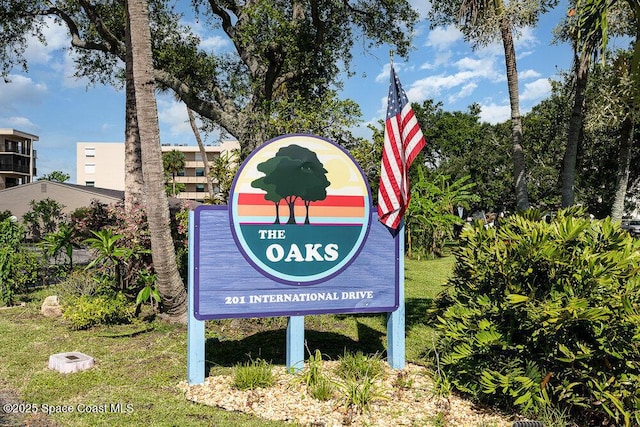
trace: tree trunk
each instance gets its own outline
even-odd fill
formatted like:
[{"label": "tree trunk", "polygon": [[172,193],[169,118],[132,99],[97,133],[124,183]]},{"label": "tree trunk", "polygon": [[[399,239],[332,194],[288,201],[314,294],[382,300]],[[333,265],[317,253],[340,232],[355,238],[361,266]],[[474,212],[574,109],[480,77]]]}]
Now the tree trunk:
[{"label": "tree trunk", "polygon": [[125,74],[126,79],[125,86],[126,89],[125,126],[125,211],[127,214],[136,208],[140,208],[144,206],[143,197],[144,187],[143,183],[142,166],[140,139],[136,114],[135,93],[133,78],[131,43],[130,34],[128,23],[125,26],[127,51],[126,49]]},{"label": "tree trunk", "polygon": [[196,141],[200,151],[204,167],[204,174],[206,178],[207,187],[210,199],[213,200],[214,196],[214,188],[212,180],[210,176],[210,169],[207,155],[205,147],[201,138],[199,130],[196,123],[195,116],[192,110],[187,106],[187,111],[189,119],[190,125],[194,134]]},{"label": "tree trunk", "polygon": [[576,164],[577,154],[581,139],[585,110],[585,94],[588,77],[588,69],[590,61],[590,56],[584,52],[578,57],[576,54],[575,63],[575,73],[576,79],[574,101],[568,130],[567,143],[564,156],[561,176],[562,190],[562,207],[565,208],[574,205],[575,192],[574,188],[576,172]]},{"label": "tree trunk", "polygon": [[633,146],[634,126],[631,116],[629,114],[622,123],[621,132],[621,136],[619,158],[614,201],[612,207],[611,216],[612,220],[621,220],[624,213],[624,203],[629,180],[631,154]]},{"label": "tree trunk", "polygon": [[280,224],[279,207],[279,202],[274,202],[276,212],[274,224]]},{"label": "tree trunk", "polygon": [[147,0],[127,0],[127,17],[131,31],[131,42],[136,106],[143,164],[142,168],[144,177],[147,213],[154,268],[157,274],[157,287],[161,296],[164,310],[169,321],[186,322],[187,316],[187,294],[177,268],[174,246],[171,234],[168,200],[164,188],[164,178],[157,111],[157,106],[154,92],[155,86],[153,71],[150,31]]},{"label": "tree trunk", "polygon": [[529,209],[529,204],[526,177],[526,167],[524,155],[523,143],[522,122],[519,109],[519,94],[516,57],[511,27],[508,19],[501,19],[501,32],[505,56],[505,61],[509,95],[511,112],[512,142],[513,144],[513,159],[515,186],[516,206],[518,211]]}]

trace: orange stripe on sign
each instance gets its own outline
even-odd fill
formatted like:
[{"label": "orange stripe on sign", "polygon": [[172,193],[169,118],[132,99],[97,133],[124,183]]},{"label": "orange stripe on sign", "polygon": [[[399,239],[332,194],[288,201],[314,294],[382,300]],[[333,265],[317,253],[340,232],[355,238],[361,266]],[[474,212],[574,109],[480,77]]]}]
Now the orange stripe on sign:
[{"label": "orange stripe on sign", "polygon": [[[328,195],[325,200],[315,202],[311,203],[316,206],[339,206],[360,207],[364,207],[364,196],[334,195]],[[273,202],[264,199],[265,193],[240,193],[238,197],[238,205],[273,205]],[[299,198],[295,204],[303,206],[303,201]]]},{"label": "orange stripe on sign", "polygon": [[[342,207],[318,206],[312,203],[309,208],[309,213],[310,217],[354,217],[356,218],[364,216],[364,207]],[[271,206],[265,205],[238,205],[237,210],[238,216],[275,216],[276,210],[275,205],[270,202]],[[307,214],[304,206],[295,205],[295,215],[298,217],[303,217]],[[279,216],[289,216],[289,209],[286,203],[281,203],[279,209]]]}]

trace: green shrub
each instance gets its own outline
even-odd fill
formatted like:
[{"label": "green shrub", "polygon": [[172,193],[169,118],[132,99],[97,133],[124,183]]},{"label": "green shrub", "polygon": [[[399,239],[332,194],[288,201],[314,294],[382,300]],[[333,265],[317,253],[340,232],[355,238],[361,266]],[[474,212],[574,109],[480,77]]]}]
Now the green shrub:
[{"label": "green shrub", "polygon": [[336,388],[334,382],[329,378],[325,376],[321,376],[317,378],[316,382],[308,387],[309,395],[313,398],[322,401],[326,401],[330,400],[333,396]]},{"label": "green shrub", "polygon": [[13,288],[16,293],[22,293],[26,291],[28,286],[36,286],[42,283],[41,273],[44,267],[42,258],[39,254],[22,249],[12,253],[9,256],[10,269],[9,277],[7,278],[9,285]]},{"label": "green shrub", "polygon": [[560,211],[551,222],[541,221],[539,213],[531,211],[505,219],[500,228],[467,227],[462,233],[453,274],[443,294],[437,300],[437,325],[442,335],[438,343],[442,365],[455,388],[483,400],[514,406],[525,412],[536,412],[548,406],[568,409],[580,425],[627,425],[640,424],[640,241],[631,238],[610,220],[592,221],[580,210]]},{"label": "green shrub", "polygon": [[8,218],[3,221],[0,221],[0,299],[5,305],[9,306],[14,303],[15,295],[26,291],[28,285],[39,285],[42,280],[41,274],[42,268],[42,260],[36,253],[30,252],[22,246],[25,235],[24,227]]},{"label": "green shrub", "polygon": [[258,388],[264,388],[272,386],[275,380],[272,371],[272,365],[264,360],[260,359],[256,359],[249,362],[239,364],[235,366],[234,375],[233,387],[242,390],[252,390]]},{"label": "green shrub", "polygon": [[60,298],[63,304],[67,301],[71,301],[83,295],[89,297],[96,295],[109,288],[92,272],[82,269],[72,271],[65,279],[56,285],[58,295]]},{"label": "green shrub", "polygon": [[380,355],[376,354],[372,356],[366,355],[359,350],[356,354],[346,352],[339,359],[335,373],[342,379],[337,381],[337,385],[341,390],[345,403],[345,407],[352,407],[359,411],[368,411],[372,402],[376,400],[386,400],[385,389],[379,384],[379,380],[383,375],[383,361]]},{"label": "green shrub", "polygon": [[380,355],[376,354],[372,356],[365,355],[361,350],[356,353],[350,353],[346,352],[339,358],[338,365],[335,372],[342,378],[360,380],[360,379],[378,377],[383,374],[383,361]]},{"label": "green shrub", "polygon": [[380,384],[381,375],[372,376],[366,375],[360,378],[348,377],[342,381],[338,380],[337,384],[342,392],[345,408],[353,408],[361,412],[369,411],[371,404],[375,401],[388,400],[385,390]]},{"label": "green shrub", "polygon": [[85,329],[98,325],[108,325],[130,323],[134,316],[134,305],[128,301],[123,294],[119,293],[113,296],[100,295],[96,296],[82,295],[71,300],[62,306],[63,310],[63,316],[69,323],[71,328],[76,330]]},{"label": "green shrub", "polygon": [[310,356],[306,363],[306,367],[294,377],[294,382],[301,382],[306,386],[310,396],[317,400],[324,401],[330,400],[333,397],[335,389],[335,384],[323,371],[323,361],[321,352],[316,349],[315,354]]}]

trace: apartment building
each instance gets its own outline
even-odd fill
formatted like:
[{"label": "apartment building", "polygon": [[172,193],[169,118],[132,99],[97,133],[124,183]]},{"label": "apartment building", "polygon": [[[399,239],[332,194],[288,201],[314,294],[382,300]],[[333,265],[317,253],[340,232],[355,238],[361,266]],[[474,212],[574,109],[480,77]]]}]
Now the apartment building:
[{"label": "apartment building", "polygon": [[34,150],[33,143],[39,140],[38,136],[10,128],[0,128],[0,190],[32,182],[37,173],[36,170],[36,150]]},{"label": "apartment building", "polygon": [[[120,190],[124,190],[125,184],[125,148],[124,143],[94,142],[78,142],[76,149],[76,168],[77,184],[81,185]],[[203,159],[198,146],[182,144],[162,144],[162,153],[177,150],[185,154],[185,167],[176,178],[176,183],[181,183],[185,185],[185,189],[177,197],[183,199],[202,201],[207,195],[206,180]],[[209,163],[222,154],[239,148],[238,141],[224,141],[218,145],[207,145],[205,149]]]}]

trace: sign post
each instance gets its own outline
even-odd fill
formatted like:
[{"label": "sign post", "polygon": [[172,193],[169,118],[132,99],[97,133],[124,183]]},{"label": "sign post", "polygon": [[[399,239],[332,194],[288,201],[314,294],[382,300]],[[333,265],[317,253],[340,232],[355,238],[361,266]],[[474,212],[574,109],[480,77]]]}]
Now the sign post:
[{"label": "sign post", "polygon": [[[406,363],[405,356],[405,350],[406,346],[405,337],[406,329],[405,316],[404,265],[404,257],[401,252],[398,261],[399,269],[400,273],[398,287],[399,299],[398,308],[387,315],[387,357],[389,365],[394,369],[403,369]],[[398,235],[400,249],[404,247],[404,222],[401,223]]]},{"label": "sign post", "polygon": [[286,335],[286,365],[287,369],[296,372],[300,371],[304,364],[304,316],[290,316],[288,320]]},{"label": "sign post", "polygon": [[205,322],[201,320],[196,319],[194,315],[195,311],[194,306],[194,273],[195,268],[194,263],[194,211],[189,211],[189,234],[188,252],[189,256],[188,260],[189,264],[188,291],[189,298],[188,303],[187,347],[187,380],[189,384],[199,384],[204,382],[205,374]]}]

